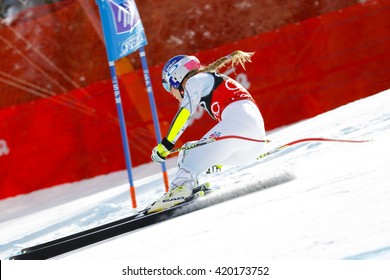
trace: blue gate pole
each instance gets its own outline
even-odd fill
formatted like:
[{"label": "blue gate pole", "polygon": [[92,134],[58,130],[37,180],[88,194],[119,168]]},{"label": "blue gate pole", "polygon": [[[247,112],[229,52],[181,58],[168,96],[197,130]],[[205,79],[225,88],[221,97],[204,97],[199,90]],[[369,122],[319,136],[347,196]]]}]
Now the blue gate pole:
[{"label": "blue gate pole", "polygon": [[[158,143],[160,143],[162,139],[161,138],[161,132],[159,124],[157,111],[151,82],[146,56],[146,54],[143,46],[139,48],[139,54],[140,56],[143,69],[145,82],[148,95],[149,99],[150,106],[152,111],[153,123],[154,125],[157,142]],[[162,163],[162,168],[163,178],[165,186],[166,191],[168,191],[169,187],[169,182],[165,162]]]},{"label": "blue gate pole", "polygon": [[132,203],[133,208],[137,208],[137,206],[135,194],[135,190],[133,181],[132,170],[132,164],[130,155],[130,151],[127,134],[123,110],[121,99],[119,86],[115,67],[115,63],[113,61],[109,61],[109,66],[112,82],[115,97],[115,101],[118,115],[123,146],[126,164],[129,182],[130,184],[130,192]]}]

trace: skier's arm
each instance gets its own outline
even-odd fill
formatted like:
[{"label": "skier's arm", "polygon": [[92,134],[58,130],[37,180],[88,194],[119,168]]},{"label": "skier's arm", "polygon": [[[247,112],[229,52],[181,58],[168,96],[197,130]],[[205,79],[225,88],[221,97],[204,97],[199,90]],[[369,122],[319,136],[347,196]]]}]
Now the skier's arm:
[{"label": "skier's arm", "polygon": [[187,126],[188,120],[191,114],[189,110],[185,107],[181,107],[172,122],[168,132],[167,136],[162,139],[161,143],[154,148],[152,152],[152,159],[156,162],[160,162],[164,161],[170,152],[173,148],[176,141],[180,136],[183,132]]},{"label": "skier's arm", "polygon": [[199,105],[201,99],[202,93],[208,94],[212,88],[214,82],[214,78],[210,74],[206,73],[202,73],[193,77],[188,80],[185,87],[184,96],[180,108],[172,122],[167,135],[166,140],[169,142],[167,148],[169,148],[169,143],[173,144],[171,149],[186,128],[189,120],[196,110]]},{"label": "skier's arm", "polygon": [[187,122],[189,118],[191,113],[190,112],[187,108],[183,107],[180,108],[180,109],[173,120],[170,127],[166,138],[169,142],[174,144],[183,132],[187,126]]},{"label": "skier's arm", "polygon": [[169,129],[166,137],[164,137],[160,144],[155,147],[152,152],[152,160],[159,163],[163,162],[169,154],[173,148],[177,140],[182,134],[188,125],[189,120],[196,110],[199,105],[202,95],[202,91],[206,91],[207,93],[211,90],[213,83],[213,77],[209,74],[203,73],[195,76],[189,79],[186,84],[184,96],[179,110],[173,120]]}]

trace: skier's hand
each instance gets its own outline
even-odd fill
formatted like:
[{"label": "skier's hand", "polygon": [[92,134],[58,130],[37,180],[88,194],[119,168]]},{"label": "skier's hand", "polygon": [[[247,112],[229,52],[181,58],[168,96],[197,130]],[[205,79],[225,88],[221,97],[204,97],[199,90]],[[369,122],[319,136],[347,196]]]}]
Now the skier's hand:
[{"label": "skier's hand", "polygon": [[156,146],[152,151],[151,159],[155,162],[157,163],[161,163],[165,161],[167,157],[170,153],[170,151],[173,147],[174,145],[165,138],[164,138],[161,143]]},{"label": "skier's hand", "polygon": [[167,156],[168,156],[170,152],[167,150],[165,146],[160,143],[152,150],[151,158],[154,162],[159,163],[161,163],[165,161]]}]

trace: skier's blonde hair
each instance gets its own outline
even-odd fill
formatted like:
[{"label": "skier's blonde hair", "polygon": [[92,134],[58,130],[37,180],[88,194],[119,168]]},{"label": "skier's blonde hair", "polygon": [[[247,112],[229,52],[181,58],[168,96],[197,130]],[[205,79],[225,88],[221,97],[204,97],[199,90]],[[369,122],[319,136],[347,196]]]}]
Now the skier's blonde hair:
[{"label": "skier's blonde hair", "polygon": [[218,70],[226,66],[230,63],[231,63],[230,68],[234,67],[240,64],[245,70],[245,63],[247,62],[251,62],[251,58],[254,54],[254,52],[246,52],[239,50],[237,50],[226,56],[222,57],[211,63],[206,66],[202,66],[201,68],[196,70],[192,70],[187,76],[188,78],[198,73],[203,72],[218,72]]}]

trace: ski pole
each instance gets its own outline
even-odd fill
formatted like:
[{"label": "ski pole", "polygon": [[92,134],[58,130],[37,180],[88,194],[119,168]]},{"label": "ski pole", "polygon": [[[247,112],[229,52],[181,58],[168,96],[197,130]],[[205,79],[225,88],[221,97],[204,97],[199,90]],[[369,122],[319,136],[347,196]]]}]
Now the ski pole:
[{"label": "ski pole", "polygon": [[171,155],[171,154],[179,152],[185,150],[193,149],[194,148],[208,144],[216,141],[216,139],[215,138],[211,138],[204,141],[200,141],[190,145],[178,148],[171,150],[169,154]]},{"label": "ski pole", "polygon": [[[299,143],[308,142],[333,142],[356,143],[361,143],[370,142],[370,140],[350,140],[344,139],[322,138],[302,138],[304,139],[299,139],[285,144],[278,147],[257,157],[257,159],[260,159],[277,152],[281,150]],[[265,138],[265,140],[249,138],[245,137],[232,135],[224,136],[215,138],[211,138],[203,141],[199,141],[193,144],[183,147],[171,150],[170,154],[177,153],[184,150],[189,150],[201,146],[221,140],[228,139],[239,139],[258,142],[269,143],[272,141]]]},{"label": "ski pole", "polygon": [[351,140],[341,139],[321,138],[304,138],[302,139],[296,140],[280,146],[268,152],[264,153],[257,157],[257,159],[260,159],[284,149],[293,146],[293,145],[305,142],[313,142],[317,141],[322,142],[335,142],[354,143],[363,143],[371,141],[369,140]]},{"label": "ski pole", "polygon": [[250,138],[241,136],[231,135],[226,135],[228,136],[223,136],[214,138],[210,138],[206,140],[202,140],[190,145],[183,147],[171,150],[170,154],[176,153],[184,150],[188,150],[211,143],[221,140],[228,139],[238,139],[257,142],[262,142],[267,143],[271,141],[267,139],[266,140]]}]

